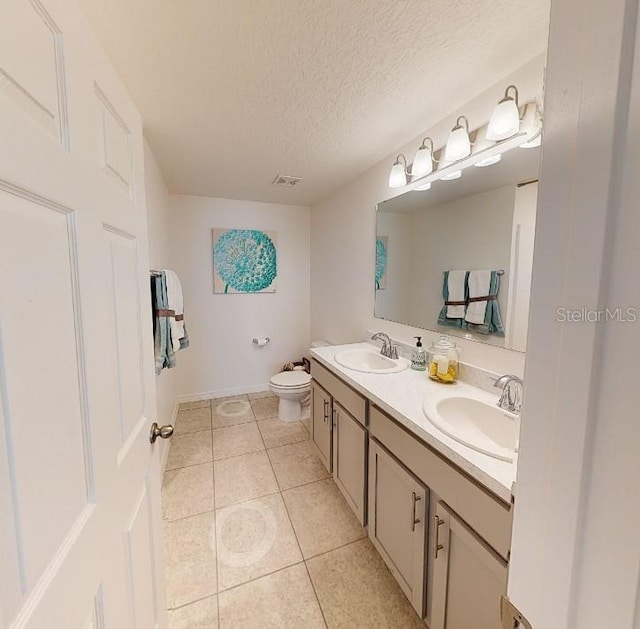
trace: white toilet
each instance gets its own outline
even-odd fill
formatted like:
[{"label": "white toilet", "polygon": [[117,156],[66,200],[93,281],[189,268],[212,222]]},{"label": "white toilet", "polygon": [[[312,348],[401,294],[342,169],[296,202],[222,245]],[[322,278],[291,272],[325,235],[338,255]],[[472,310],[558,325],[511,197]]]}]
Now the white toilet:
[{"label": "white toilet", "polygon": [[292,371],[285,371],[274,375],[270,381],[270,390],[279,397],[278,416],[281,421],[292,422],[300,420],[302,416],[302,405],[310,393],[310,387],[311,375],[302,370],[296,370]]}]

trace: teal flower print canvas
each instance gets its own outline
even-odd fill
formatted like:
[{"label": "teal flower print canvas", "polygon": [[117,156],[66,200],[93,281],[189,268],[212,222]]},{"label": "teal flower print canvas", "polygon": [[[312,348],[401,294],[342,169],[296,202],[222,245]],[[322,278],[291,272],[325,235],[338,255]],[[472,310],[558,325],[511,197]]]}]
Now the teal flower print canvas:
[{"label": "teal flower print canvas", "polygon": [[272,293],[276,291],[277,264],[277,232],[246,229],[213,229],[214,293],[222,294],[241,293]]}]

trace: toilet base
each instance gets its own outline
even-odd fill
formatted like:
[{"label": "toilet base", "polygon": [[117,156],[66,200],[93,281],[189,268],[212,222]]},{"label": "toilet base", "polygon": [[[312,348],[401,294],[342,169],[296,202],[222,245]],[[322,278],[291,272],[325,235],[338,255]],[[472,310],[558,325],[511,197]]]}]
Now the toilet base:
[{"label": "toilet base", "polygon": [[280,396],[279,400],[278,413],[278,417],[281,421],[288,422],[300,421],[302,414],[302,407],[300,398],[296,400],[286,399]]}]

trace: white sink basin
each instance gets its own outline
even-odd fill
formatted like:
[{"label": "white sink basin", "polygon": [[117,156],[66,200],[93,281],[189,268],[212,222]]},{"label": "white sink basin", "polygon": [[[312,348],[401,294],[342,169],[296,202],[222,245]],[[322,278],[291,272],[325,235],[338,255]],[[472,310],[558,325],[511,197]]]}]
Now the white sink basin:
[{"label": "white sink basin", "polygon": [[429,421],[450,437],[467,446],[497,459],[510,462],[514,460],[518,445],[520,422],[519,417],[511,414],[487,402],[469,397],[445,397],[434,404],[428,400],[424,403],[424,411]]},{"label": "white sink basin", "polygon": [[360,372],[381,374],[396,373],[402,371],[407,368],[408,362],[402,359],[390,359],[373,350],[361,349],[354,349],[340,352],[335,355],[335,361],[342,366]]}]

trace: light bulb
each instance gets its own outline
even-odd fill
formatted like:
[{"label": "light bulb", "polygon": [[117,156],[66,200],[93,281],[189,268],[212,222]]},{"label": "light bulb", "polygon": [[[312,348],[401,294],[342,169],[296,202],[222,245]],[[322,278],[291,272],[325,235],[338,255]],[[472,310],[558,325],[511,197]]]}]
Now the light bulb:
[{"label": "light bulb", "polygon": [[450,173],[441,177],[441,180],[446,181],[448,181],[458,179],[462,176],[462,172],[463,171],[459,170]]},{"label": "light bulb", "polygon": [[[445,149],[444,159],[450,162],[457,161],[470,155],[471,151],[471,144],[468,131],[468,121],[465,116],[460,116],[457,121],[454,127],[450,132]],[[460,123],[464,121],[464,126]]]},{"label": "light bulb", "polygon": [[415,190],[420,191],[425,191],[430,189],[432,185],[431,182],[426,182],[426,183],[419,185],[415,187]]},{"label": "light bulb", "polygon": [[433,169],[433,143],[431,138],[425,138],[415,154],[411,169],[412,177],[421,177],[431,173]]},{"label": "light bulb", "polygon": [[405,186],[407,184],[406,167],[406,159],[403,154],[399,154],[391,169],[388,184],[390,188],[396,188]]},{"label": "light bulb", "polygon": [[[511,137],[520,131],[520,120],[518,106],[518,89],[514,86],[510,84],[505,91],[505,96],[496,106],[489,122],[486,135],[487,139],[495,141],[500,141]],[[514,90],[515,96],[509,96],[509,90]]]},{"label": "light bulb", "polygon": [[542,136],[542,119],[539,109],[534,105],[529,105],[525,110],[522,122],[521,129],[526,135],[526,139],[523,143],[519,145],[522,148],[533,148],[541,146]]},{"label": "light bulb", "polygon": [[493,165],[501,161],[501,153],[493,156],[483,159],[473,164],[477,167],[485,167]]}]

